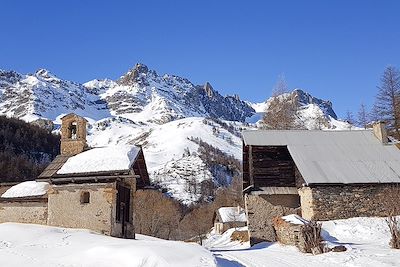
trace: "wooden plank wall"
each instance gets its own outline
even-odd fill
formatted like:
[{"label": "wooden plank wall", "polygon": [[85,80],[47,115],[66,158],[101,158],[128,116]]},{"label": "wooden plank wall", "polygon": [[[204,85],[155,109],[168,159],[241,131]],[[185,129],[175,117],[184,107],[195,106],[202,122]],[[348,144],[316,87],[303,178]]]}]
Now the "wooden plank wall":
[{"label": "wooden plank wall", "polygon": [[[286,146],[252,146],[250,150],[248,146],[243,146],[243,176],[244,188],[250,185],[253,179],[255,187],[282,186],[296,186],[295,180],[295,165]],[[250,151],[252,151],[252,155],[250,156]]]}]

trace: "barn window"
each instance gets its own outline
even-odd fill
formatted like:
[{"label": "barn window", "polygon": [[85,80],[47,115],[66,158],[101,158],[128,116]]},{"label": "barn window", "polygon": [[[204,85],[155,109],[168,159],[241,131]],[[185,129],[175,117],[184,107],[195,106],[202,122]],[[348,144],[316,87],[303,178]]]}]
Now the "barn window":
[{"label": "barn window", "polygon": [[90,203],[90,193],[88,192],[82,192],[81,195],[80,203],[82,204],[86,204]]}]

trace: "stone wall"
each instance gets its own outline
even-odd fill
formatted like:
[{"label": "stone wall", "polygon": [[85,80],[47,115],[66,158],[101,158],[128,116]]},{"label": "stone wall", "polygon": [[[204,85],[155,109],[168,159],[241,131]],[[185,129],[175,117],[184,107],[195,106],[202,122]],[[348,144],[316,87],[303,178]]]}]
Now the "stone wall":
[{"label": "stone wall", "polygon": [[275,232],[273,225],[273,218],[279,217],[290,214],[299,214],[299,209],[292,208],[278,205],[273,205],[267,200],[267,196],[261,195],[245,195],[245,202],[246,210],[248,217],[248,224],[249,230],[250,240],[252,244],[264,241],[276,241],[276,237]]},{"label": "stone wall", "polygon": [[48,210],[47,203],[46,199],[38,199],[37,201],[11,200],[9,201],[5,200],[1,200],[0,205],[0,223],[8,222],[25,223],[40,224],[47,225],[47,216]]},{"label": "stone wall", "polygon": [[299,240],[299,235],[301,231],[301,225],[296,224],[292,224],[283,220],[282,218],[276,218],[274,221],[274,227],[276,234],[276,239],[281,243],[287,245],[298,246]]},{"label": "stone wall", "polygon": [[[113,203],[115,203],[116,194],[115,183],[97,183],[95,184],[79,184],[57,185],[52,185],[52,186],[48,193],[48,225],[64,227],[79,228],[84,228],[93,230],[111,236]],[[90,200],[89,203],[81,204],[81,196],[83,192],[89,192],[90,196]]]},{"label": "stone wall", "polygon": [[342,219],[354,217],[370,217],[374,216],[383,217],[388,215],[392,205],[387,200],[389,196],[392,196],[392,203],[400,203],[400,194],[395,193],[392,185],[378,184],[373,184],[369,185],[343,185],[327,186],[305,187],[298,190],[301,198],[302,217],[308,220],[323,220]]},{"label": "stone wall", "polygon": [[[81,153],[87,147],[86,140],[86,120],[82,117],[78,116],[74,114],[69,114],[62,118],[62,123],[60,131],[61,133],[61,145],[60,147],[61,151],[61,155],[67,155],[72,156]],[[74,137],[72,137],[71,132],[71,126],[73,123],[76,124],[76,133]]]}]

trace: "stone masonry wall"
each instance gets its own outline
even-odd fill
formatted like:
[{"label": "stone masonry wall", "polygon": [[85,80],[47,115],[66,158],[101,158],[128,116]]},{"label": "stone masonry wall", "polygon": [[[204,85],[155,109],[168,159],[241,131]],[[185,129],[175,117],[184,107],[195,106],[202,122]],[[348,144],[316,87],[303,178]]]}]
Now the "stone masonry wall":
[{"label": "stone masonry wall", "polygon": [[31,201],[2,201],[0,204],[0,223],[9,222],[25,223],[40,224],[46,225],[47,221],[47,214],[48,210],[46,201],[39,201],[35,202]]},{"label": "stone masonry wall", "polygon": [[299,192],[301,199],[302,217],[308,220],[323,220],[342,219],[354,217],[370,217],[374,216],[383,217],[388,215],[390,206],[384,199],[391,195],[400,204],[400,194],[394,193],[392,185],[378,184],[373,184],[371,185],[352,185],[305,187],[299,190]]},{"label": "stone masonry wall", "polygon": [[[97,183],[95,184],[87,184],[57,185],[53,185],[48,194],[48,225],[64,227],[79,228],[84,228],[93,230],[104,234],[111,235],[112,215],[112,205],[115,200],[116,194],[115,183],[105,183],[103,184]],[[81,194],[85,191],[90,193],[90,202],[85,204],[81,204]]]},{"label": "stone masonry wall", "polygon": [[297,246],[299,242],[299,234],[301,231],[301,225],[292,224],[285,221],[281,218],[276,218],[274,221],[274,228],[276,232],[277,241],[283,244],[288,245]]},{"label": "stone masonry wall", "polygon": [[245,198],[246,211],[248,216],[248,223],[250,239],[252,244],[264,241],[276,241],[276,237],[275,232],[273,225],[273,218],[279,217],[290,214],[297,214],[299,210],[293,208],[276,205],[271,204],[266,198],[261,195],[246,195]]}]

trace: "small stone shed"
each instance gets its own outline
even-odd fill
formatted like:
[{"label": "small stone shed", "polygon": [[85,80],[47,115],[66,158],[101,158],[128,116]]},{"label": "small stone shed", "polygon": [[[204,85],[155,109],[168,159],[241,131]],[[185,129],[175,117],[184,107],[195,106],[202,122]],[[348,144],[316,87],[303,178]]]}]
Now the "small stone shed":
[{"label": "small stone shed", "polygon": [[[61,135],[61,152],[47,167],[39,176],[36,181],[48,183],[49,187],[45,195],[10,198],[0,198],[0,222],[10,221],[17,222],[45,224],[54,226],[90,229],[110,236],[129,238],[135,238],[133,199],[135,191],[150,184],[142,148],[134,146],[113,146],[90,148],[86,142],[86,120],[75,114],[68,114],[62,118]],[[7,216],[6,212],[14,214],[12,218]]]},{"label": "small stone shed", "polygon": [[389,210],[383,199],[390,194],[400,202],[400,195],[393,195],[393,188],[398,187],[400,183],[400,152],[398,145],[388,139],[383,123],[377,123],[372,130],[349,131],[267,130],[243,131],[243,186],[245,194],[245,204],[249,219],[249,228],[250,234],[254,241],[263,240],[276,241],[270,221],[275,217],[296,213],[308,220],[324,220],[339,219],[362,216],[388,216]]},{"label": "small stone shed", "polygon": [[244,209],[239,206],[237,207],[222,207],[218,209],[215,213],[214,220],[214,227],[216,234],[220,234],[224,233],[227,229],[234,228],[243,227],[247,225],[247,217]]}]

